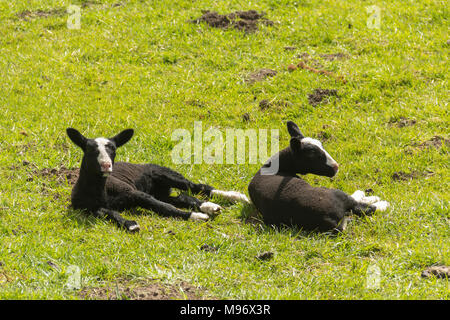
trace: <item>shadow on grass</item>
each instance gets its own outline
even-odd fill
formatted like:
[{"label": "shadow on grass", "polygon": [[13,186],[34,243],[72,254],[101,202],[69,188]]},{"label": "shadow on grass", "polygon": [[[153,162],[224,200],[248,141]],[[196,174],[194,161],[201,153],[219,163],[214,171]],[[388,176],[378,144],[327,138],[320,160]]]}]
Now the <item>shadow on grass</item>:
[{"label": "shadow on grass", "polygon": [[269,225],[265,223],[262,215],[256,208],[253,204],[245,204],[242,209],[239,217],[243,223],[253,225],[257,232],[266,233],[276,232],[281,233],[288,234],[292,237],[296,238],[300,238],[311,237],[316,236],[335,237],[340,233],[332,231],[324,232],[309,230],[304,230],[298,226],[282,224],[280,225]]},{"label": "shadow on grass", "polygon": [[[77,226],[85,228],[90,228],[99,223],[109,223],[114,226],[114,223],[106,218],[97,217],[85,210],[75,209],[69,206],[66,211],[66,217],[71,220],[76,222]],[[122,215],[121,216],[127,219],[131,218],[131,219],[142,216],[151,216],[155,215],[157,216],[161,216],[153,211],[137,207],[118,212]],[[220,213],[218,214],[211,214],[209,221],[213,221]],[[183,219],[180,217],[164,217],[168,219],[181,220]],[[189,211],[192,209],[181,209],[180,210]]]},{"label": "shadow on grass", "polygon": [[72,207],[68,207],[66,213],[66,217],[71,220],[76,222],[78,226],[86,228],[89,228],[95,225],[98,220],[100,220],[101,219],[95,217],[87,212],[82,210],[74,209]]},{"label": "shadow on grass", "polygon": [[[76,222],[78,226],[86,228],[92,228],[95,224],[99,223],[109,223],[114,224],[106,218],[97,217],[85,210],[75,209],[69,206],[66,212],[66,217],[71,220]],[[136,217],[138,216],[151,215],[155,214],[151,211],[140,208],[129,209],[124,211],[120,211],[121,215],[123,216],[127,215]]]}]

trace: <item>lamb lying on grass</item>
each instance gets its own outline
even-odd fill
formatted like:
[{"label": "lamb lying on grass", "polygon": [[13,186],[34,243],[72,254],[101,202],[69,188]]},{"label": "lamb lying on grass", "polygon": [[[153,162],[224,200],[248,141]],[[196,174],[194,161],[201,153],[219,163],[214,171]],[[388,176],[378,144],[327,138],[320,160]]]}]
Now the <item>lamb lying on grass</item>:
[{"label": "lamb lying on grass", "polygon": [[[207,184],[197,184],[190,181],[171,169],[153,164],[134,164],[122,162],[114,163],[117,148],[123,145],[130,140],[134,133],[133,129],[128,129],[109,139],[105,138],[88,139],[75,129],[68,127],[67,132],[70,139],[83,150],[83,155],[79,177],[72,191],[72,206],[76,209],[83,209],[98,217],[105,217],[131,232],[139,231],[140,227],[136,222],[123,218],[118,211],[139,207],[151,210],[164,216],[180,217],[184,219],[199,220],[204,221],[209,219],[209,215],[220,213],[221,207],[215,203],[203,201],[183,193],[175,197],[170,196],[171,188],[175,188],[197,194],[201,193],[207,197],[216,195],[231,201],[239,201],[248,202],[247,197],[239,192],[217,190]],[[184,211],[177,208],[194,209],[199,211]]]},{"label": "lamb lying on grass", "polygon": [[[289,146],[270,158],[256,174],[250,183],[248,189],[251,200],[262,215],[266,224],[279,225],[283,224],[297,226],[305,230],[328,231],[332,230],[343,231],[346,226],[349,214],[353,213],[357,215],[368,215],[378,211],[385,211],[389,205],[387,201],[382,201],[376,196],[366,197],[363,191],[357,191],[353,194],[349,195],[339,190],[320,187],[313,187],[296,175],[310,173],[329,177],[333,177],[337,172],[339,167],[337,163],[324,149],[320,141],[303,136],[295,122],[288,121],[287,126],[291,138]],[[263,169],[271,167],[273,161],[278,161],[279,166],[278,172],[274,174],[264,174]]]}]

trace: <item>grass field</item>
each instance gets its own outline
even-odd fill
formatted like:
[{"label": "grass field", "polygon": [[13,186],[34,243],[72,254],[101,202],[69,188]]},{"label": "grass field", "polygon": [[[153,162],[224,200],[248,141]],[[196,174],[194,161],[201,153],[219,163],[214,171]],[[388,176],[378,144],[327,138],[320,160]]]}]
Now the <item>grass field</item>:
[{"label": "grass field", "polygon": [[[448,105],[449,9],[445,1],[258,1],[249,6],[247,1],[146,1],[33,1],[0,2],[0,299],[81,299],[83,293],[102,289],[123,298],[133,298],[123,288],[154,285],[174,291],[173,298],[190,298],[193,291],[196,298],[235,299],[449,299],[449,279],[421,278],[421,271],[431,265],[450,265],[449,163],[449,109]],[[276,230],[248,218],[253,208],[220,202],[225,208],[220,216],[205,223],[164,218],[150,212],[124,212],[124,216],[138,221],[142,232],[132,235],[103,220],[88,217],[69,208],[71,184],[56,177],[61,168],[78,168],[82,154],[65,136],[66,127],[75,127],[88,137],[111,136],[128,127],[135,128],[135,137],[118,152],[117,161],[150,162],[174,168],[192,180],[247,193],[247,184],[259,168],[259,164],[175,164],[170,155],[177,142],[171,139],[175,129],[194,131],[194,121],[201,121],[203,132],[213,126],[225,134],[227,128],[280,130],[280,149],[288,145],[287,120],[295,121],[305,135],[321,138],[327,151],[341,164],[339,174],[333,179],[309,175],[304,178],[314,185],[338,188],[348,193],[369,188],[392,205],[387,211],[370,217],[353,219],[345,233],[335,236],[288,229]],[[260,23],[256,31],[214,28],[204,23],[190,23],[208,9],[222,14],[249,9],[264,11],[273,24]],[[337,94],[313,106],[307,98],[317,88],[336,89]],[[82,8],[79,29],[68,28],[67,7],[72,4]],[[346,84],[337,78],[300,68],[288,72],[288,65],[300,62],[345,78]],[[247,75],[264,68],[277,71],[276,75],[250,83]],[[74,265],[81,273],[81,288],[71,290],[67,285]],[[262,260],[255,258],[263,252],[272,252],[272,259]],[[380,10],[378,21],[367,7],[374,5]],[[375,285],[368,284],[375,274]]]}]

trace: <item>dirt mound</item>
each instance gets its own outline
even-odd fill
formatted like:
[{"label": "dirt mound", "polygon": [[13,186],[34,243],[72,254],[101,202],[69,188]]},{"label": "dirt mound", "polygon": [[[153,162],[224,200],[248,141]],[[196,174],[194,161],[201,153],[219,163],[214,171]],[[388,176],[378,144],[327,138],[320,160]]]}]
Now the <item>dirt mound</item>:
[{"label": "dirt mound", "polygon": [[409,173],[404,172],[402,171],[394,172],[392,176],[390,177],[395,181],[406,181],[414,179],[421,177],[429,177],[435,174],[434,172],[427,170],[425,172],[413,171]]},{"label": "dirt mound", "polygon": [[203,22],[214,28],[220,28],[224,29],[233,28],[240,30],[240,31],[251,32],[258,30],[258,24],[260,23],[266,25],[273,25],[273,21],[267,19],[264,12],[259,13],[255,10],[243,11],[237,11],[227,14],[223,15],[213,11],[208,10],[200,17],[190,21],[193,23],[199,23]]},{"label": "dirt mound", "polygon": [[335,89],[327,89],[317,88],[312,93],[308,95],[308,99],[309,103],[313,106],[316,106],[321,103],[325,98],[328,101],[327,97],[334,96],[338,97],[337,90]]},{"label": "dirt mound", "polygon": [[436,276],[434,277],[445,279],[445,278],[450,279],[450,266],[441,265],[439,266],[432,266],[427,268],[422,272],[421,276],[426,278],[427,277]]},{"label": "dirt mound", "polygon": [[74,185],[78,179],[79,175],[79,170],[78,168],[72,169],[67,169],[66,167],[62,166],[58,169],[54,168],[46,168],[38,170],[33,170],[33,174],[36,176],[46,177],[50,178],[54,178],[58,181],[67,181],[68,185]]},{"label": "dirt mound", "polygon": [[[299,68],[313,72],[313,73],[325,75],[333,78],[337,81],[341,82],[345,84],[348,82],[344,77],[340,75],[336,75],[336,74],[327,70],[323,69],[323,66],[316,59],[312,59],[308,53],[302,53],[296,57],[302,59],[296,64],[292,64],[288,65],[287,69],[289,72],[293,72]],[[323,58],[329,60],[335,59],[336,55],[341,55],[337,54],[332,54],[333,58],[330,57],[330,55],[322,55],[322,57],[326,56],[327,58]]]},{"label": "dirt mound", "polygon": [[32,11],[28,10],[25,10],[21,12],[16,14],[20,19],[25,19],[23,20],[38,18],[44,18],[54,16],[62,16],[66,14],[67,10],[64,8],[53,8],[55,9],[42,10],[40,9]]},{"label": "dirt mound", "polygon": [[324,59],[330,61],[338,60],[343,59],[349,58],[350,57],[346,54],[338,52],[339,53],[325,54],[321,54],[320,56]]},{"label": "dirt mound", "polygon": [[117,283],[106,287],[86,288],[82,289],[79,293],[80,298],[91,300],[122,300],[126,299],[137,300],[169,300],[180,299],[199,300],[201,299],[197,288],[185,282],[182,282],[176,285],[168,285],[156,282],[146,282],[142,281],[134,284],[124,281],[120,281]]},{"label": "dirt mound", "polygon": [[266,79],[268,77],[272,77],[276,75],[277,73],[277,71],[271,69],[263,68],[248,75],[245,80],[246,82],[251,84],[252,83]]},{"label": "dirt mound", "polygon": [[326,131],[319,131],[315,136],[316,138],[322,142],[326,142],[332,139],[334,139],[333,135]]},{"label": "dirt mound", "polygon": [[441,148],[444,144],[448,147],[450,147],[450,140],[440,136],[435,136],[430,139],[419,144],[414,145],[421,149],[421,150],[433,147],[437,149]]},{"label": "dirt mound", "polygon": [[408,126],[412,126],[416,124],[417,122],[417,121],[413,119],[409,119],[405,117],[401,117],[397,119],[391,119],[388,123],[389,126],[395,126],[399,128],[402,128]]},{"label": "dirt mound", "polygon": [[261,110],[268,109],[266,108],[270,107],[270,101],[266,99],[264,99],[259,102],[259,106]]},{"label": "dirt mound", "polygon": [[201,251],[212,252],[214,253],[218,251],[220,249],[215,245],[213,245],[203,244],[200,248]]},{"label": "dirt mound", "polygon": [[258,254],[255,258],[259,260],[264,261],[271,260],[273,258],[274,254],[274,253],[270,251],[265,251],[267,252],[264,252],[260,254]]}]

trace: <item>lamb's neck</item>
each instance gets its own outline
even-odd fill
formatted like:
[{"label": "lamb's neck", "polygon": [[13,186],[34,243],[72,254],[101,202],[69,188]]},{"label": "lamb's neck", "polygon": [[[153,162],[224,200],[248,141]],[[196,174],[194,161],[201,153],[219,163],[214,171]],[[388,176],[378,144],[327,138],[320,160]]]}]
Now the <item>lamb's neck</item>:
[{"label": "lamb's neck", "polygon": [[77,182],[78,188],[82,193],[89,194],[90,197],[101,199],[106,199],[106,191],[105,187],[107,178],[101,174],[93,174],[87,171],[85,166],[81,165],[79,177]]},{"label": "lamb's neck", "polygon": [[[274,155],[265,163],[261,169],[262,170],[264,169],[269,172],[273,169],[274,170],[278,169],[277,172],[271,173],[274,174],[281,172],[290,174],[293,176],[295,176],[297,172],[296,171],[295,162],[290,147],[287,147]],[[276,165],[278,160],[278,166]]]}]

